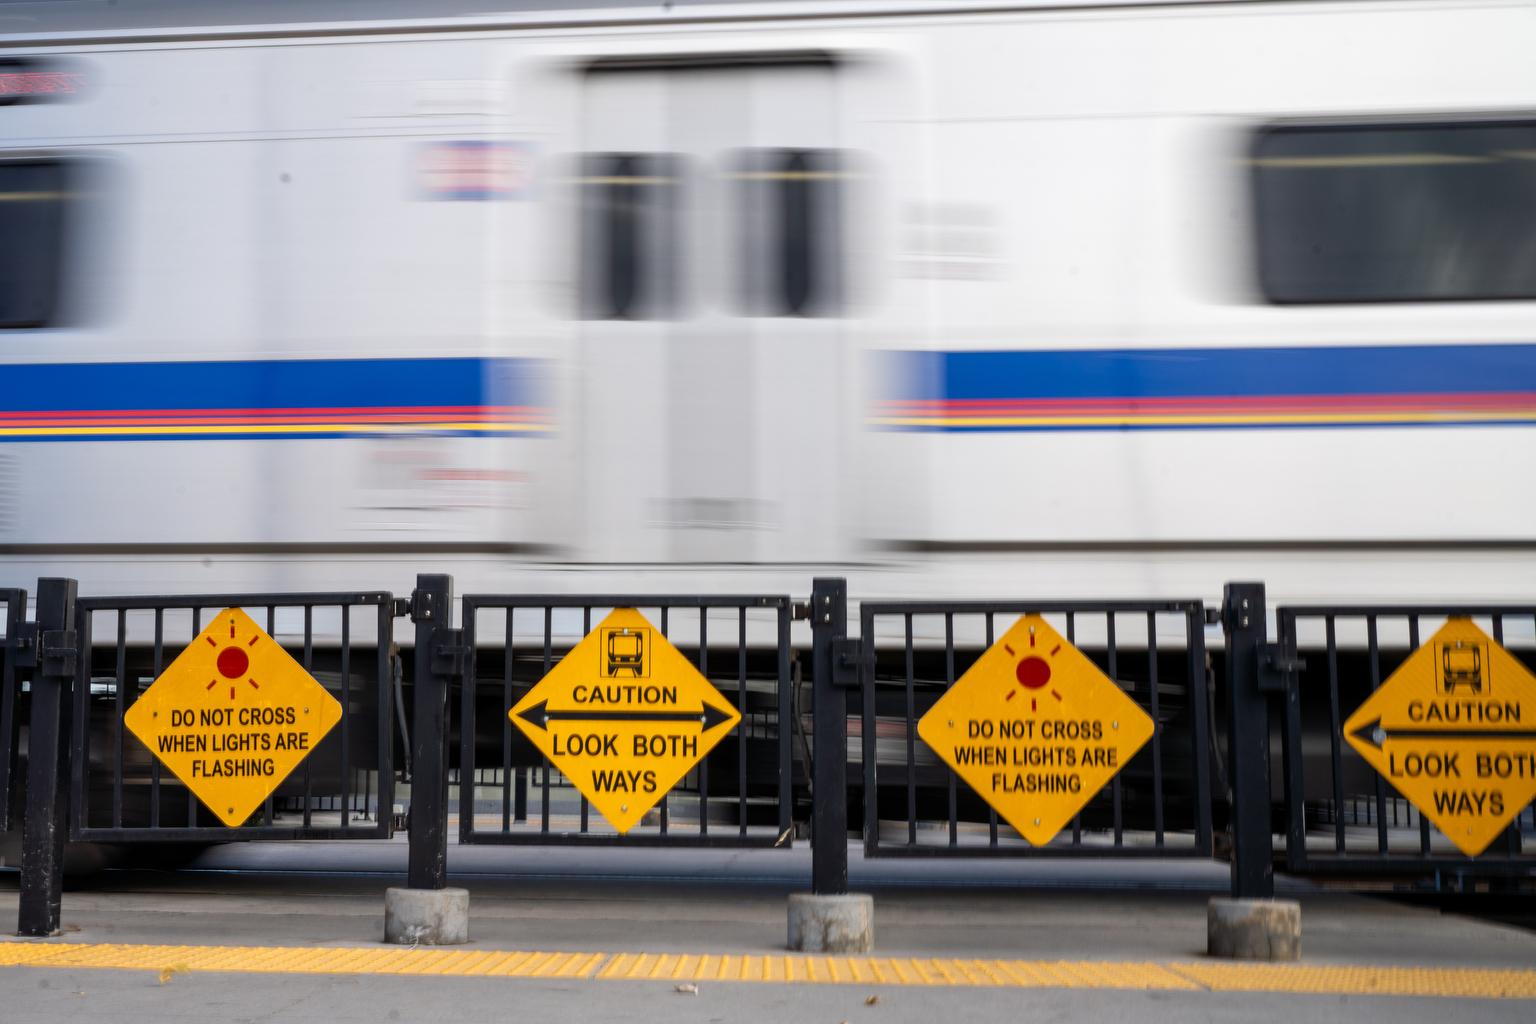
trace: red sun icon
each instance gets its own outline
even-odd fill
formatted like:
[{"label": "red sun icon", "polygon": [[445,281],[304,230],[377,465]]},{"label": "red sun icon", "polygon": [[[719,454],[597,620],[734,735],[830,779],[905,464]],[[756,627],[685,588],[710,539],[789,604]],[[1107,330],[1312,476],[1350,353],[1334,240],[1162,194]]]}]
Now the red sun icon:
[{"label": "red sun icon", "polygon": [[[1052,677],[1052,670],[1048,658],[1054,658],[1062,649],[1062,645],[1057,643],[1045,658],[1036,654],[1026,654],[1016,662],[1014,674],[1018,684],[1022,689],[1031,694],[1030,711],[1038,711],[1038,702],[1034,694],[1048,685]],[[1034,648],[1036,644],[1036,636],[1032,626],[1029,637],[1029,647]],[[1004,649],[1010,656],[1017,657],[1017,653],[1009,644],[1003,644]],[[1053,688],[1048,692],[1059,702],[1063,699],[1059,691]],[[1012,700],[1018,691],[1010,689],[1005,696],[1005,700]]]},{"label": "red sun icon", "polygon": [[[221,649],[216,657],[215,666],[219,674],[233,683],[246,675],[250,666],[250,659],[244,648],[232,644]],[[229,625],[229,636],[231,640],[236,640],[236,627],[235,620],[231,619]],[[247,677],[246,682],[254,689],[260,689],[256,679]],[[245,646],[251,647],[260,639],[259,634],[252,636]],[[236,697],[236,687],[232,684],[229,689],[229,695],[232,700]],[[204,689],[211,690],[219,681],[213,678]],[[217,647],[218,643],[210,636],[204,636],[210,645]]]}]

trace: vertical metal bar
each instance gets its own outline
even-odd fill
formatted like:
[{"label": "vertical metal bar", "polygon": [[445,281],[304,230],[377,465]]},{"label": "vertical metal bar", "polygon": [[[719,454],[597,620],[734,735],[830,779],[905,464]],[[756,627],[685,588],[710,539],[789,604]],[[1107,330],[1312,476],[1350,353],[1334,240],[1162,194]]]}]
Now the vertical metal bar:
[{"label": "vertical metal bar", "polygon": [[915,674],[914,654],[913,617],[910,612],[904,615],[905,631],[904,640],[905,662],[905,722],[906,752],[905,763],[907,806],[908,846],[917,845],[916,753]]},{"label": "vertical metal bar", "polygon": [[[1113,776],[1111,783],[1111,795],[1114,845],[1117,849],[1123,846],[1123,799],[1120,772]],[[1108,612],[1106,616],[1106,664],[1109,677],[1118,688],[1116,624],[1115,612]]]},{"label": "vertical metal bar", "polygon": [[[475,802],[480,775],[477,758],[478,635],[479,606],[466,597],[462,599],[461,625],[465,659],[464,675],[461,683],[460,704],[459,803],[459,839],[461,843],[471,840],[475,833]],[[509,678],[512,656],[511,610],[508,609],[504,642],[503,675]],[[502,775],[503,805],[502,832],[508,829],[509,790],[505,768]],[[503,760],[507,758],[510,717],[504,713],[499,716],[501,720]],[[504,683],[502,708],[511,709],[509,679]]]},{"label": "vertical metal bar", "polygon": [[[194,827],[198,826],[199,808],[199,801],[189,787],[186,794],[187,806],[187,827]],[[191,609],[192,617],[192,627],[191,631],[193,639],[202,632],[201,622],[202,614],[202,607],[195,606]]]},{"label": "vertical metal bar", "polygon": [[[957,776],[953,769],[947,769],[947,805],[948,845],[952,848],[958,847],[958,799]],[[945,670],[946,694],[953,686],[955,681],[954,660],[953,613],[945,612]]]},{"label": "vertical metal bar", "polygon": [[[584,795],[580,797],[580,830],[583,834],[589,831],[589,804],[587,799]],[[583,608],[583,628],[582,632],[583,638],[591,632],[591,606]]]},{"label": "vertical metal bar", "polygon": [[1195,832],[1197,849],[1209,855],[1214,848],[1210,785],[1211,724],[1208,719],[1208,687],[1204,630],[1204,607],[1199,605],[1186,613],[1186,640],[1189,663],[1189,692],[1194,696],[1191,719],[1196,808],[1195,815]]},{"label": "vertical metal bar", "polygon": [[383,837],[389,837],[393,831],[393,806],[394,784],[392,730],[392,675],[391,656],[394,649],[393,636],[394,601],[392,595],[384,595],[377,608],[376,647],[377,738],[379,754],[376,776],[378,828]]},{"label": "vertical metal bar", "polygon": [[846,894],[848,877],[846,771],[847,749],[846,698],[834,682],[834,643],[847,635],[847,584],[842,578],[815,578],[811,598],[812,621],[813,723],[812,891],[817,894]]},{"label": "vertical metal bar", "polygon": [[[670,814],[669,816],[668,794],[663,794],[659,804],[659,831],[661,835],[668,835]],[[667,638],[669,632],[668,607],[664,605],[659,608],[660,618],[660,627],[663,638]]]},{"label": "vertical metal bar", "polygon": [[76,832],[86,827],[90,812],[90,740],[88,723],[90,719],[90,683],[93,677],[92,638],[93,614],[79,609],[77,604],[75,648],[78,652],[72,697],[73,726],[69,732],[69,792],[70,814],[68,819],[71,829]]},{"label": "vertical metal bar", "polygon": [[1270,827],[1269,708],[1265,694],[1258,689],[1259,652],[1266,639],[1265,586],[1261,583],[1228,583],[1223,594],[1223,624],[1226,635],[1229,726],[1229,774],[1232,792],[1232,896],[1236,898],[1271,898],[1273,894],[1273,853]]},{"label": "vertical metal bar", "polygon": [[[1077,847],[1081,846],[1082,833],[1081,828],[1081,813],[1073,815],[1072,824],[1072,846]],[[1066,616],[1066,625],[1068,642],[1075,645],[1075,612],[1067,611]]]},{"label": "vertical metal bar", "polygon": [[[550,762],[548,758],[541,755],[541,833],[548,835],[550,829]],[[552,633],[552,607],[547,605],[544,609],[543,632],[544,636],[543,675],[547,677],[553,666]]]},{"label": "vertical metal bar", "polygon": [[[312,825],[312,766],[313,758],[306,758],[303,763],[303,801],[302,824],[307,831]],[[313,604],[304,604],[304,637],[303,666],[306,673],[313,674]]]},{"label": "vertical metal bar", "polygon": [[453,580],[449,575],[419,574],[412,603],[415,632],[415,658],[412,744],[413,781],[409,822],[408,887],[420,889],[441,889],[447,886],[446,856],[448,783],[447,766],[448,733],[447,704],[449,677],[438,672],[433,655],[440,639],[439,632],[452,629]]},{"label": "vertical metal bar", "polygon": [[[1336,626],[1336,616],[1330,614],[1325,617],[1325,637],[1329,692],[1330,726],[1329,730],[1330,754],[1335,810],[1335,851],[1342,854],[1346,848],[1346,834],[1343,811],[1342,744],[1341,736],[1343,719],[1340,706],[1338,660]],[[1293,794],[1288,799],[1303,800],[1305,794]]]},{"label": "vertical metal bar", "polygon": [[[1386,854],[1388,850],[1388,838],[1385,817],[1385,784],[1379,773],[1372,773],[1375,787],[1375,818],[1377,827],[1378,853]],[[1378,689],[1381,683],[1378,635],[1378,620],[1376,614],[1369,614],[1367,618],[1368,648],[1372,694]]]},{"label": "vertical metal bar", "polygon": [[880,821],[879,812],[879,782],[876,752],[877,732],[877,678],[873,656],[876,628],[870,607],[866,605],[861,608],[860,625],[860,638],[871,657],[861,657],[858,669],[858,683],[861,702],[861,752],[863,787],[862,829],[866,857],[878,855]]},{"label": "vertical metal bar", "polygon": [[[150,776],[151,780],[149,825],[152,829],[160,827],[161,807],[161,767],[159,757],[150,756]],[[153,678],[158,679],[163,670],[163,634],[164,608],[155,608],[154,613],[153,642]]]},{"label": "vertical metal bar", "polygon": [[[270,792],[263,801],[263,824],[271,827],[274,818],[273,797]],[[269,636],[275,635],[275,606],[267,605],[266,631]],[[159,655],[157,650],[157,664],[156,677],[159,673],[158,662]],[[158,758],[152,758],[156,764],[158,768]]]},{"label": "vertical metal bar", "polygon": [[339,824],[342,829],[348,828],[351,805],[350,716],[350,605],[344,603],[341,607],[341,642],[340,663],[342,702],[341,733],[340,743],[341,777],[340,781],[342,794]]},{"label": "vertical metal bar", "polygon": [[781,602],[777,610],[777,712],[777,773],[778,830],[781,837],[790,837],[793,830],[793,718],[794,712],[791,689],[791,609],[786,602]]},{"label": "vertical metal bar", "polygon": [[1156,612],[1150,610],[1147,614],[1147,653],[1149,669],[1149,704],[1154,726],[1152,738],[1155,846],[1160,849],[1165,845],[1164,825],[1165,801],[1163,779],[1161,742],[1162,726],[1159,711],[1158,676],[1158,650],[1156,634]]},{"label": "vertical metal bar", "polygon": [[19,888],[18,935],[36,937],[59,933],[65,840],[69,829],[70,787],[63,783],[69,776],[72,689],[79,651],[74,633],[77,613],[77,585],[73,579],[47,578],[40,580],[37,601],[38,666],[32,678],[26,803],[22,831],[22,859]]},{"label": "vertical metal bar", "polygon": [[10,814],[10,802],[8,798],[19,778],[17,770],[19,762],[19,729],[17,672],[15,664],[15,646],[27,608],[27,591],[16,589],[7,593],[5,624],[6,657],[0,661],[0,754],[4,759],[0,764],[0,831],[7,831],[14,827]]},{"label": "vertical metal bar", "polygon": [[[1295,684],[1286,686],[1282,701],[1281,731],[1282,735],[1282,763],[1286,828],[1286,845],[1287,865],[1296,870],[1303,867],[1306,860],[1306,819],[1303,734],[1299,678]],[[1297,643],[1294,612],[1281,608],[1277,614],[1278,641],[1286,657],[1295,661]]]},{"label": "vertical metal bar", "polygon": [[[747,719],[743,717],[743,727],[738,732],[738,795],[739,835],[744,838],[747,834],[747,738],[749,731],[745,726]],[[738,710],[743,716],[747,716],[746,691],[747,665],[747,611],[744,605],[739,608],[738,667]]]},{"label": "vertical metal bar", "polygon": [[[1511,857],[1518,856],[1521,850],[1521,838],[1518,823],[1518,813],[1506,829],[1502,838],[1506,854]],[[1492,616],[1493,638],[1496,644],[1503,647],[1504,641],[1504,617],[1501,613]]]},{"label": "vertical metal bar", "polygon": [[[509,715],[503,714],[500,718],[502,740],[501,745],[502,832],[510,831],[513,815],[513,780],[512,749],[514,737],[513,726]],[[506,610],[505,622],[506,636],[504,653],[502,701],[501,706],[510,709],[514,706],[513,685],[515,650],[515,607],[509,606]]]},{"label": "vertical metal bar", "polygon": [[[709,780],[709,759],[707,755],[699,761],[698,776],[699,794],[698,798],[699,830],[700,835],[707,835],[709,827],[708,806]],[[699,664],[700,672],[707,680],[709,676],[708,663],[707,607],[700,607],[699,612]]]},{"label": "vertical metal bar", "polygon": [[[999,822],[997,810],[989,804],[989,814],[988,818],[989,830],[989,847],[997,848],[999,844]],[[985,643],[984,650],[988,650],[993,646],[995,621],[994,613],[988,612],[985,618]]]},{"label": "vertical metal bar", "polygon": [[126,609],[119,608],[116,619],[116,633],[115,690],[114,696],[115,716],[113,726],[114,768],[112,782],[112,821],[115,828],[123,827],[124,715],[128,707],[127,694],[126,647]]},{"label": "vertical metal bar", "polygon": [[[1419,812],[1418,817],[1419,839],[1419,850],[1421,855],[1427,856],[1430,851],[1430,829],[1428,820]],[[1412,615],[1409,620],[1409,646],[1411,651],[1417,650],[1420,645],[1420,616]],[[1341,839],[1339,849],[1342,853],[1342,827],[1340,831]]]}]

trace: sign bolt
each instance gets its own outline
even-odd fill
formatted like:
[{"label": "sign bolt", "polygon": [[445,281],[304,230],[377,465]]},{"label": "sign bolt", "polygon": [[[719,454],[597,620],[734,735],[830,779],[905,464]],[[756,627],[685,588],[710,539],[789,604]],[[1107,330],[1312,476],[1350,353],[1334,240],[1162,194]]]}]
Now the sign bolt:
[{"label": "sign bolt", "polygon": [[1041,819],[1037,816],[1034,820],[1034,825],[1039,826],[1041,823]]},{"label": "sign bolt", "polygon": [[620,807],[621,812],[627,812],[627,804],[621,804]]},{"label": "sign bolt", "polygon": [[1119,725],[1118,721],[1112,721],[1111,725],[1113,729],[1118,729]]},{"label": "sign bolt", "polygon": [[947,723],[950,728],[954,728],[954,721],[955,720],[951,719]]}]

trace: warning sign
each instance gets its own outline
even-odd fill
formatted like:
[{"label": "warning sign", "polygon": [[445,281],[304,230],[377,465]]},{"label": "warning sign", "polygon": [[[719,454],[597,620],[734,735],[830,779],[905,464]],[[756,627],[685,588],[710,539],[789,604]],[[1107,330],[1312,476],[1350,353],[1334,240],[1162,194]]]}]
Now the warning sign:
[{"label": "warning sign", "polygon": [[1452,619],[1416,651],[1344,722],[1343,731],[1350,745],[1468,856],[1478,856],[1536,796],[1536,676],[1468,619]]},{"label": "warning sign", "polygon": [[973,665],[918,723],[919,736],[1028,841],[1039,846],[1049,842],[1153,735],[1154,721],[1091,662],[1038,615],[1025,615]]},{"label": "warning sign", "polygon": [[740,714],[679,651],[634,609],[615,609],[509,712],[511,720],[621,834],[626,832],[740,721]]},{"label": "warning sign", "polygon": [[125,713],[124,725],[227,826],[239,827],[318,744],[341,718],[341,704],[275,641],[239,608],[222,610]]}]

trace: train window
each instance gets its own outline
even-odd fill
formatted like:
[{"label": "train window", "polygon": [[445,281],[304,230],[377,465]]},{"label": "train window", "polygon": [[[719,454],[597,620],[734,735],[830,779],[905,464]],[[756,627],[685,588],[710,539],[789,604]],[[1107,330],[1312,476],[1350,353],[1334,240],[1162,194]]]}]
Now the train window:
[{"label": "train window", "polygon": [[579,289],[581,315],[586,319],[661,319],[678,313],[678,242],[680,231],[682,167],[678,157],[664,154],[588,154],[582,158],[579,178],[581,218]]},{"label": "train window", "polygon": [[1258,134],[1252,155],[1259,280],[1265,296],[1274,303],[1382,302],[1536,298],[1536,121],[1303,126],[1272,127]]},{"label": "train window", "polygon": [[60,305],[63,241],[68,193],[65,164],[55,159],[0,162],[0,295],[0,328],[32,328],[48,326],[57,322]]},{"label": "train window", "polygon": [[843,307],[842,227],[845,171],[842,154],[828,150],[752,150],[739,155],[733,176],[740,184],[735,205],[739,220],[739,295],[741,307],[750,315],[816,317],[839,316]]}]

